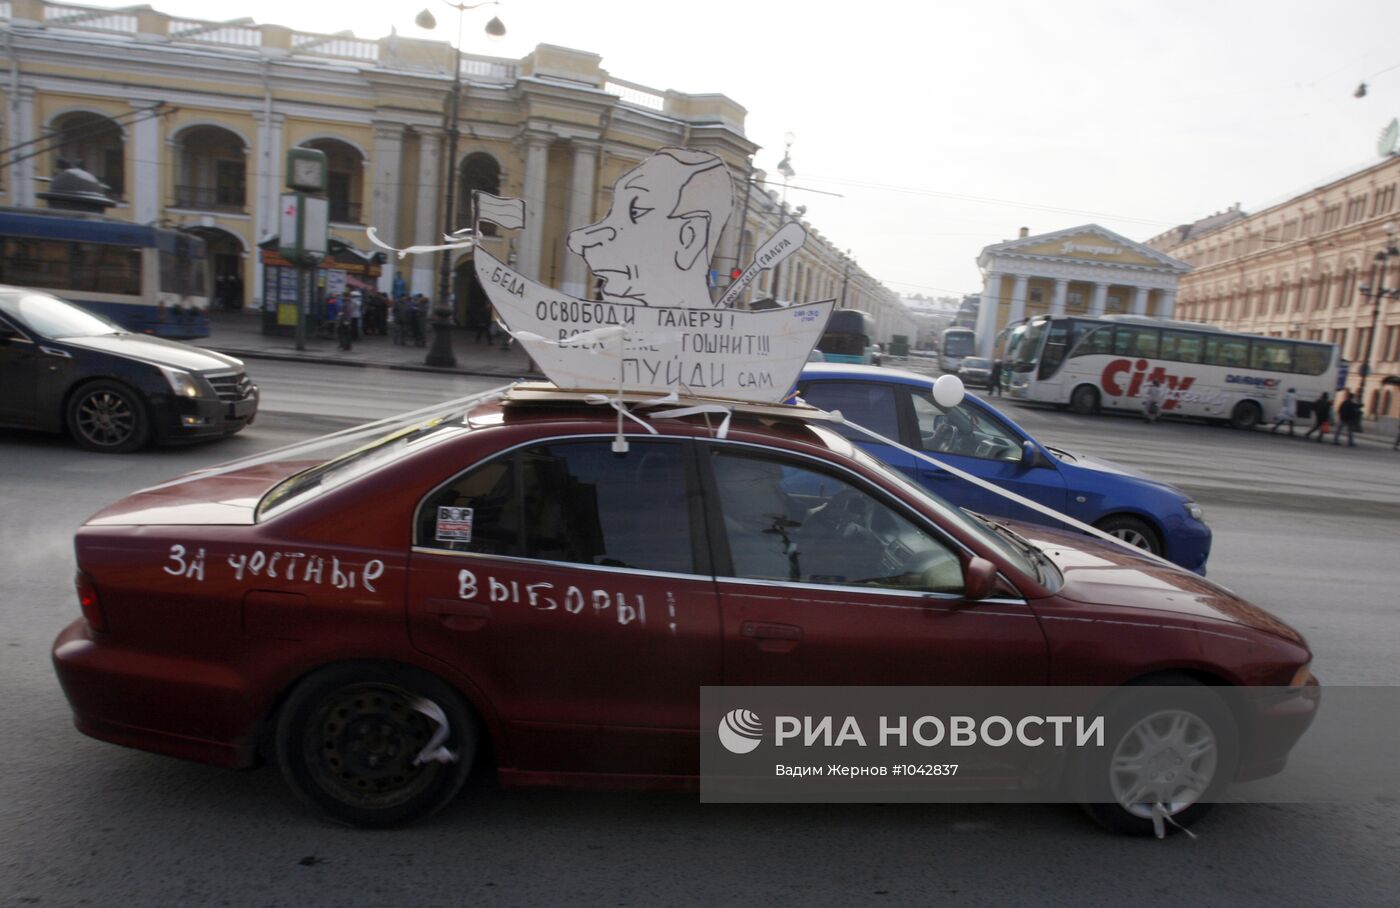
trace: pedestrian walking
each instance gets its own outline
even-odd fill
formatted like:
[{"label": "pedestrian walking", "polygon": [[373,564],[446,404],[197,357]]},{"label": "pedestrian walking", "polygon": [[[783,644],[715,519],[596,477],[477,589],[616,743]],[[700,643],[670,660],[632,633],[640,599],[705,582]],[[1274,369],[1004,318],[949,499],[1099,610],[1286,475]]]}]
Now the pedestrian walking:
[{"label": "pedestrian walking", "polygon": [[409,334],[409,297],[404,294],[398,296],[395,300],[392,313],[393,327],[393,343],[401,346],[406,344]]},{"label": "pedestrian walking", "polygon": [[1325,440],[1325,436],[1330,427],[1331,417],[1331,403],[1328,395],[1324,390],[1312,404],[1314,425],[1302,436],[1306,439],[1311,438],[1317,432],[1317,439],[1320,443]]},{"label": "pedestrian walking", "polygon": [[1154,423],[1160,415],[1163,401],[1165,396],[1165,387],[1156,379],[1151,379],[1143,392],[1143,406],[1145,418],[1148,423]]},{"label": "pedestrian walking", "polygon": [[1284,395],[1277,413],[1275,422],[1270,431],[1274,434],[1283,423],[1287,422],[1289,429],[1289,436],[1293,437],[1295,433],[1295,425],[1297,401],[1295,388],[1289,387]]},{"label": "pedestrian walking", "polygon": [[354,339],[358,340],[364,335],[363,322],[363,299],[360,291],[354,289],[349,296],[349,312],[353,330]]},{"label": "pedestrian walking", "polygon": [[1343,431],[1345,431],[1348,439],[1348,446],[1355,447],[1354,433],[1360,426],[1361,408],[1350,391],[1342,391],[1344,396],[1338,407],[1337,418],[1337,423],[1334,436],[1334,444],[1339,444]]},{"label": "pedestrian walking", "polygon": [[989,395],[999,395],[1001,389],[1002,361],[994,358],[990,372],[989,385]]},{"label": "pedestrian walking", "polygon": [[415,346],[422,347],[426,346],[426,321],[429,308],[429,301],[422,293],[413,295],[410,305],[410,329]]}]

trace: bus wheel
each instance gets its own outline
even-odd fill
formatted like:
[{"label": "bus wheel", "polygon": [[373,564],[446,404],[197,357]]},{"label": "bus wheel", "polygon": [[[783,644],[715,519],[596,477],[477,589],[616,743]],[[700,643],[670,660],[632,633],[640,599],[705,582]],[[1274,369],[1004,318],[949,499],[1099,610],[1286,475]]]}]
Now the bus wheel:
[{"label": "bus wheel", "polygon": [[1100,400],[1098,390],[1091,386],[1086,385],[1076,388],[1071,397],[1070,407],[1073,412],[1084,415],[1094,414],[1098,411]]},{"label": "bus wheel", "polygon": [[1259,406],[1252,401],[1243,401],[1236,405],[1232,412],[1230,421],[1233,428],[1244,430],[1252,430],[1260,423],[1262,416]]}]

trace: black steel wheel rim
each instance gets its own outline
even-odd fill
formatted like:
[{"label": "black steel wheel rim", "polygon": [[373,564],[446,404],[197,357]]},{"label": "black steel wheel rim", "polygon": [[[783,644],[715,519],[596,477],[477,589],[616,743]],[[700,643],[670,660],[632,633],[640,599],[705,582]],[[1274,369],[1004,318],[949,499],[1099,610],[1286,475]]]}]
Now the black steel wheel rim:
[{"label": "black steel wheel rim", "polygon": [[305,728],[304,749],[307,765],[318,786],[341,803],[355,807],[384,809],[401,805],[431,787],[441,773],[442,763],[414,764],[431,737],[436,723],[412,707],[416,696],[392,685],[366,684],[343,688],[324,699],[310,717]]}]

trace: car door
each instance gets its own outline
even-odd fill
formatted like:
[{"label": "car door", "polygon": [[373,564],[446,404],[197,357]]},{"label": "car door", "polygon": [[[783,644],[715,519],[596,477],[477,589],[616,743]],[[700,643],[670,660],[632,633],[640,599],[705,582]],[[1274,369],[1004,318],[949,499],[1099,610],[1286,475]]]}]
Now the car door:
[{"label": "car door", "polygon": [[[988,407],[969,396],[947,412],[935,404],[930,391],[913,387],[907,389],[916,438],[910,446],[954,467],[1035,502],[1063,511],[1068,503],[1065,478],[1052,457],[1046,455],[1034,441],[1035,455],[1028,459],[1024,444],[1029,438],[1004,421]],[[1052,519],[981,486],[977,486],[925,461],[919,460],[914,474],[919,482],[954,503],[976,512],[1045,524]]]},{"label": "car door", "polygon": [[[724,643],[724,683],[730,685],[1038,685],[1047,680],[1047,647],[1034,613],[1017,595],[968,602],[963,593],[963,566],[970,557],[970,550],[858,476],[810,460],[784,456],[749,446],[711,442],[703,445],[707,504],[715,554]],[[807,493],[812,487],[825,490],[819,497]]]},{"label": "car door", "polygon": [[694,774],[698,771],[698,688],[720,680],[720,639],[717,599],[699,512],[688,442],[635,440],[625,455],[611,452],[611,438],[549,442],[520,448],[465,471],[428,495],[419,506],[409,592],[409,624],[415,647],[452,664],[472,680],[507,727],[502,765],[522,771]]},{"label": "car door", "polygon": [[8,424],[26,426],[35,424],[38,372],[42,355],[35,342],[4,317],[0,317],[0,421]]}]

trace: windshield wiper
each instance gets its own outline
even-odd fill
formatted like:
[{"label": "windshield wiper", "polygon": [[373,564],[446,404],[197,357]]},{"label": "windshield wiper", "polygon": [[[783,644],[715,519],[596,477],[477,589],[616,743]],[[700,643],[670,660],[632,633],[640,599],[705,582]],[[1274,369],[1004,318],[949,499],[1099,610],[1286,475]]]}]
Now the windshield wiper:
[{"label": "windshield wiper", "polygon": [[1044,584],[1046,576],[1042,566],[1047,566],[1051,564],[1049,558],[1040,549],[1006,526],[995,522],[984,515],[978,514],[977,516],[996,533],[1009,541],[1031,560],[1038,580]]}]

